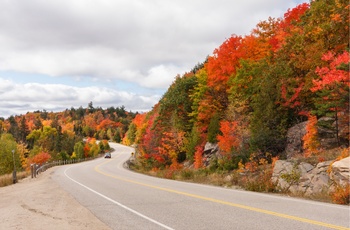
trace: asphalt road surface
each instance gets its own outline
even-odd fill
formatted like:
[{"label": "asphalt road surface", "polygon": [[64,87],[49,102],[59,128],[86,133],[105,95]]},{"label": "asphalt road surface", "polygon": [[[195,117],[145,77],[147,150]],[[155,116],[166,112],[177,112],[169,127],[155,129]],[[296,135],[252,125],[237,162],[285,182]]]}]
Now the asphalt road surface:
[{"label": "asphalt road surface", "polygon": [[115,149],[111,159],[102,158],[87,162],[59,167],[52,177],[81,204],[86,207],[97,217],[113,229],[216,229],[285,229],[301,230],[324,229],[350,229],[349,206],[336,205],[291,198],[275,195],[264,194],[170,180],[156,178],[136,173],[124,168],[123,164],[130,156],[134,150],[129,147],[111,143],[111,147]]}]

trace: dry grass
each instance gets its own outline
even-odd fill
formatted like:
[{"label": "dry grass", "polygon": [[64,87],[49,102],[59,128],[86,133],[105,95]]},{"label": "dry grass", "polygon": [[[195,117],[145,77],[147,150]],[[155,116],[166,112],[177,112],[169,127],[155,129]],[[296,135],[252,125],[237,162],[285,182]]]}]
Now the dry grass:
[{"label": "dry grass", "polygon": [[[260,166],[253,172],[241,172],[240,170],[224,171],[219,171],[211,170],[208,168],[199,169],[185,168],[179,170],[163,169],[153,169],[149,171],[137,165],[133,165],[132,169],[141,173],[163,178],[179,180],[197,183],[214,185],[217,186],[229,187],[253,191],[273,193],[278,192],[285,195],[319,201],[332,203],[349,204],[350,195],[349,186],[346,188],[340,188],[332,193],[330,193],[329,189],[325,189],[316,194],[307,195],[303,193],[297,194],[292,194],[287,191],[281,191],[277,188],[277,184],[271,181],[272,171],[272,165],[264,165]],[[305,157],[301,155],[293,159],[296,163],[305,162],[315,165],[324,161],[333,161],[341,156],[343,158],[349,155],[348,149],[340,148],[320,151],[316,156]]]},{"label": "dry grass", "polygon": [[[0,176],[0,187],[8,186],[9,185],[13,184],[13,174],[8,174]],[[17,172],[16,176],[18,181],[19,180],[20,180],[29,176],[30,174],[30,173],[25,171],[23,172]]]},{"label": "dry grass", "polygon": [[313,165],[316,165],[321,162],[326,161],[331,161],[337,159],[346,149],[339,147],[340,148],[336,148],[328,150],[323,150],[319,152],[318,153],[317,155],[313,155],[308,157],[304,157],[303,155],[299,155],[294,158],[298,163],[303,162],[309,163]]}]

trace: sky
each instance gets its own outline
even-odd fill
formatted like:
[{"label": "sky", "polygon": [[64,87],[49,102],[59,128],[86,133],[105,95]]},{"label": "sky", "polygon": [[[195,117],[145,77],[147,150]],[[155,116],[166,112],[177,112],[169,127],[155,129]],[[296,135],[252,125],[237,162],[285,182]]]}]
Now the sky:
[{"label": "sky", "polygon": [[259,21],[267,20],[270,16],[275,18],[282,17],[287,10],[305,1],[301,0],[247,0],[241,1],[223,0],[75,0],[0,0],[0,117],[6,118],[12,115],[18,115],[40,110],[57,112],[72,108],[87,107],[90,101],[94,107],[108,108],[124,106],[127,111],[140,112],[149,111],[159,100],[176,77],[190,71],[196,64],[201,63],[228,38],[234,34],[243,36],[250,33]]}]

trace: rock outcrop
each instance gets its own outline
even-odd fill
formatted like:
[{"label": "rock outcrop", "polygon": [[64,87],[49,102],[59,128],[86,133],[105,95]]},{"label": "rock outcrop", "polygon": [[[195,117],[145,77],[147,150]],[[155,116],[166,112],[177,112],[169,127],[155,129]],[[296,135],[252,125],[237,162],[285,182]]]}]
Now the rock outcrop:
[{"label": "rock outcrop", "polygon": [[331,180],[332,180],[341,186],[344,187],[348,184],[350,183],[350,175],[349,171],[350,163],[350,157],[348,157],[341,160],[334,162],[331,166],[331,171],[330,176]]},{"label": "rock outcrop", "polygon": [[213,158],[219,158],[219,149],[218,144],[214,143],[207,142],[205,145],[203,152],[203,165],[208,166]]},{"label": "rock outcrop", "polygon": [[300,123],[288,129],[287,134],[287,145],[285,150],[288,159],[293,157],[293,156],[302,152],[302,150],[303,144],[302,139],[306,132],[306,127],[307,121]]},{"label": "rock outcrop", "polygon": [[327,161],[319,163],[315,166],[304,162],[299,163],[297,162],[282,160],[278,160],[275,164],[272,177],[272,181],[277,184],[278,187],[281,191],[288,192],[295,194],[304,194],[306,197],[324,192],[331,192],[335,185],[344,187],[350,184],[349,176],[350,166],[350,156],[339,161],[334,162],[332,161]]},{"label": "rock outcrop", "polygon": [[[303,153],[303,138],[306,133],[306,126],[309,121],[305,121],[298,124],[288,129],[287,134],[287,142],[285,150],[288,159],[292,158],[299,154]],[[336,138],[336,131],[334,119],[327,117],[323,117],[318,120],[318,124],[324,124],[328,123],[329,127],[318,125],[318,140],[320,144],[320,148],[327,149],[333,148],[338,146],[338,141]],[[338,131],[341,132],[341,130]]]}]

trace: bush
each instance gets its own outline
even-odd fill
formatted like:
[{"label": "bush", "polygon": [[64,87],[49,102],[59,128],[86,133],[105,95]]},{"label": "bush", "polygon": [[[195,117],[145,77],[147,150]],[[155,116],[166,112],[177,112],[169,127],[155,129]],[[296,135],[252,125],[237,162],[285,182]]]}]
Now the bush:
[{"label": "bush", "polygon": [[265,167],[260,167],[257,171],[253,173],[249,172],[247,173],[243,176],[239,178],[238,179],[238,185],[246,190],[260,192],[275,192],[276,190],[276,183],[272,182],[271,178],[272,174],[272,169],[268,166],[263,166]]},{"label": "bush", "polygon": [[193,179],[194,175],[194,171],[189,169],[183,169],[185,170],[181,170],[180,173],[181,179],[187,180],[192,179]]},{"label": "bush", "polygon": [[347,205],[349,204],[350,194],[350,186],[348,183],[348,185],[344,187],[340,186],[336,186],[335,191],[331,193],[331,197],[333,202],[339,204],[343,204]]}]

